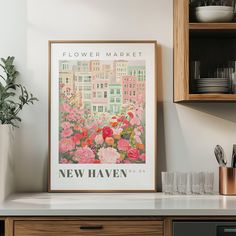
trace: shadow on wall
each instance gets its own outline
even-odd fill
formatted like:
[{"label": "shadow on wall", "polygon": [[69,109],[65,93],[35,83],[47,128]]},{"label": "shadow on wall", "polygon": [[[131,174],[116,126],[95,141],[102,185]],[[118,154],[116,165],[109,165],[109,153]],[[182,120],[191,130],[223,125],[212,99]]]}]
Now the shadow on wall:
[{"label": "shadow on wall", "polygon": [[165,171],[166,169],[166,161],[165,140],[164,119],[163,98],[163,82],[162,61],[162,49],[160,45],[158,45],[157,50],[157,101],[157,151],[157,161],[156,166],[157,176],[157,183],[158,191],[161,191],[161,171]]},{"label": "shadow on wall", "polygon": [[[203,112],[216,117],[236,123],[236,103],[193,103],[189,104],[182,104],[185,106],[198,111]],[[236,133],[235,135],[235,140],[236,138]]]}]

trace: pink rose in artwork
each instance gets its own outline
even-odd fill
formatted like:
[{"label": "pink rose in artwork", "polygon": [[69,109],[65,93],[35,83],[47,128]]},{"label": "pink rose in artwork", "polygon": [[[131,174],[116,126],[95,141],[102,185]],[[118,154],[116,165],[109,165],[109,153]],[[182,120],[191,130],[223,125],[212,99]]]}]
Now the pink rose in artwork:
[{"label": "pink rose in artwork", "polygon": [[131,162],[127,159],[125,159],[124,162],[126,164],[131,164]]},{"label": "pink rose in artwork", "polygon": [[131,119],[134,118],[134,114],[130,111],[127,113],[128,115]]},{"label": "pink rose in artwork", "polygon": [[135,125],[139,126],[141,124],[140,119],[139,119],[136,117],[135,117],[131,119],[130,122],[131,125]]},{"label": "pink rose in artwork", "polygon": [[79,163],[93,163],[94,161],[95,155],[93,151],[92,152],[91,148],[87,147],[81,147],[83,148],[78,148],[75,153],[73,159],[73,160],[78,162]]},{"label": "pink rose in artwork", "polygon": [[140,155],[139,158],[143,161],[147,160],[146,159],[146,155],[144,153]]},{"label": "pink rose in artwork", "polygon": [[110,127],[106,126],[105,127],[104,126],[102,130],[103,134],[103,139],[105,139],[107,137],[111,137],[113,135],[113,131]]},{"label": "pink rose in artwork", "polygon": [[70,128],[71,126],[72,125],[68,122],[63,122],[61,125],[62,128],[66,130]]},{"label": "pink rose in artwork", "polygon": [[72,139],[66,138],[65,138],[61,140],[59,144],[59,151],[63,153],[73,150],[75,148],[75,144]]},{"label": "pink rose in artwork", "polygon": [[71,108],[68,104],[64,103],[62,104],[61,105],[61,110],[68,113],[71,111]]},{"label": "pink rose in artwork", "polygon": [[135,135],[134,137],[137,143],[143,144],[142,143],[142,141],[138,135]]},{"label": "pink rose in artwork", "polygon": [[130,145],[129,141],[124,139],[120,139],[118,142],[118,146],[117,146],[119,150],[124,151],[128,151],[130,147]]},{"label": "pink rose in artwork", "polygon": [[95,159],[90,157],[89,158],[85,157],[77,158],[79,157],[73,157],[73,160],[78,163],[81,164],[90,164],[95,163]]},{"label": "pink rose in artwork", "polygon": [[127,154],[129,158],[133,159],[137,159],[139,156],[139,150],[135,148],[131,148],[130,150],[129,148],[128,154]]},{"label": "pink rose in artwork", "polygon": [[67,130],[63,130],[61,133],[61,137],[64,138],[71,136],[73,133],[72,129],[65,129]]},{"label": "pink rose in artwork", "polygon": [[139,129],[135,128],[134,131],[134,137],[137,143],[142,143],[142,142],[140,138],[141,132],[140,133]]},{"label": "pink rose in artwork", "polygon": [[143,126],[140,125],[138,128],[143,134],[144,130]]},{"label": "pink rose in artwork", "polygon": [[66,118],[67,120],[72,121],[76,121],[76,116],[72,113],[71,113],[67,115]]},{"label": "pink rose in artwork", "polygon": [[135,135],[136,135],[140,136],[141,134],[140,130],[137,128],[135,128],[134,131]]},{"label": "pink rose in artwork", "polygon": [[60,160],[60,164],[70,164],[71,162],[71,161],[65,158],[63,158]]},{"label": "pink rose in artwork", "polygon": [[119,162],[120,155],[117,151],[116,149],[110,147],[106,148],[103,148],[99,149],[98,153],[99,159],[102,164],[116,164],[118,160]]},{"label": "pink rose in artwork", "polygon": [[72,138],[72,140],[73,140],[75,144],[79,144],[81,139],[83,138],[83,135],[79,133],[75,134]]},{"label": "pink rose in artwork", "polygon": [[98,145],[101,145],[104,141],[102,134],[98,134],[100,135],[96,135],[95,139],[95,143]]}]

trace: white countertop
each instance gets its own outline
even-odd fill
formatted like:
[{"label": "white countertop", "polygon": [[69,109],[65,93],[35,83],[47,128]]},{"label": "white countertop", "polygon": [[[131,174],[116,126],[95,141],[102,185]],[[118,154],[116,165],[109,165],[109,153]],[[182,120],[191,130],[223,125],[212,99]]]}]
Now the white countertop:
[{"label": "white countertop", "polygon": [[11,196],[0,205],[0,216],[168,216],[182,216],[186,215],[191,216],[203,215],[212,216],[222,215],[227,216],[236,216],[236,197],[230,196],[208,195],[192,195],[188,196],[182,195],[165,195],[161,193],[38,193],[30,194],[16,194]]}]

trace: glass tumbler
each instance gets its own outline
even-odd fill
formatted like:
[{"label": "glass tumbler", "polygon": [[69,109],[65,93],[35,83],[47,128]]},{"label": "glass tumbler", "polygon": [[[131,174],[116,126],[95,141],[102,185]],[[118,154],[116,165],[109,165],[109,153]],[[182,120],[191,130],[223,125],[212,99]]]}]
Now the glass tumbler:
[{"label": "glass tumbler", "polygon": [[204,188],[205,193],[207,194],[211,194],[213,193],[214,179],[214,173],[212,172],[205,172]]},{"label": "glass tumbler", "polygon": [[192,172],[192,190],[193,194],[200,194],[200,177],[199,173],[195,172]]},{"label": "glass tumbler", "polygon": [[170,172],[163,172],[161,173],[162,177],[162,192],[166,194],[172,194],[173,192],[173,180],[174,174]]},{"label": "glass tumbler", "polygon": [[186,194],[187,180],[187,173],[178,173],[177,176],[178,176],[177,179],[177,185],[178,193],[182,194]]}]

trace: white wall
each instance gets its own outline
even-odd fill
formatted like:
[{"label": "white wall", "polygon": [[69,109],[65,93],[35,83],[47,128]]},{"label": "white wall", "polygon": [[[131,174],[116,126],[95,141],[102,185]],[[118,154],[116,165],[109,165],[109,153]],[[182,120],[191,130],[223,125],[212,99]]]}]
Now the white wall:
[{"label": "white wall", "polygon": [[216,144],[221,144],[225,149],[228,156],[231,154],[232,144],[236,142],[236,104],[210,104],[188,104],[182,105],[173,103],[173,13],[173,0],[19,0],[0,0],[1,11],[0,18],[0,57],[15,55],[17,68],[21,73],[21,79],[40,100],[35,106],[27,107],[21,114],[23,121],[16,134],[15,155],[15,175],[16,191],[45,191],[47,187],[48,123],[47,125],[48,105],[48,40],[56,39],[99,40],[156,39],[161,46],[159,54],[163,60],[159,61],[162,65],[162,77],[159,83],[158,146],[158,182],[160,187],[160,171],[165,170],[187,171],[196,170],[214,170],[217,174],[217,166],[213,153],[213,149]]}]

